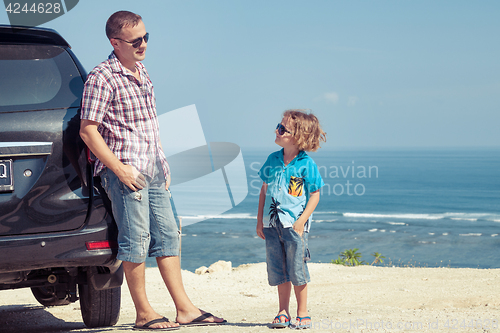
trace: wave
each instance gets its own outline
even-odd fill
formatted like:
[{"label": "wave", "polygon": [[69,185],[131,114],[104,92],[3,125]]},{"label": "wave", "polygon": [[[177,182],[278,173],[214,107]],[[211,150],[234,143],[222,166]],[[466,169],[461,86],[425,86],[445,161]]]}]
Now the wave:
[{"label": "wave", "polygon": [[[399,213],[360,213],[350,212],[342,213],[335,211],[315,211],[313,214],[313,222],[319,223],[338,222],[338,219],[327,218],[333,215],[334,216],[341,216],[350,218],[375,219],[370,222],[382,222],[376,220],[385,219],[427,220],[440,220],[467,221],[471,222],[482,221],[500,222],[500,215],[488,213],[449,213],[427,214]],[[201,215],[185,215],[181,217],[184,219],[191,219],[202,220],[211,219],[251,219],[255,220],[258,217],[254,214],[248,213],[231,213],[218,215],[213,214]],[[397,226],[398,225],[406,225],[405,222],[384,221],[384,223]]]},{"label": "wave", "polygon": [[[391,213],[387,214],[375,213],[358,213],[346,212],[341,215],[345,217],[360,218],[393,219],[409,219],[432,220],[438,220],[445,219],[459,221],[471,221],[473,222],[481,220],[485,221],[500,222],[500,215],[496,214],[486,213],[451,213],[425,214],[403,213]],[[387,222],[391,224],[395,224],[398,222]]]},{"label": "wave", "polygon": [[436,216],[438,215],[428,214],[384,214],[364,213],[343,213],[343,216],[347,217],[366,218],[390,218],[413,219],[440,219],[443,217]]},{"label": "wave", "polygon": [[214,215],[194,215],[188,216],[190,215],[184,215],[183,214],[182,219],[205,219],[203,220],[210,219],[255,219],[258,217],[255,215],[253,215],[249,213],[240,213],[238,214],[234,214]]},{"label": "wave", "polygon": [[343,216],[343,213],[335,211],[315,211],[314,214],[328,215]]},{"label": "wave", "polygon": [[329,223],[339,221],[335,219],[328,220],[320,219],[315,219],[313,218],[312,222],[317,223]]}]

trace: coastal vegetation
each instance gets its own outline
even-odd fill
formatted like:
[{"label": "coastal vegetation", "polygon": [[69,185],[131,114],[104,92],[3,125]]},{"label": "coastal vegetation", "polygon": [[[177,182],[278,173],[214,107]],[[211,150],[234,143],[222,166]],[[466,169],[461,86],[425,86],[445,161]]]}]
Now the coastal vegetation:
[{"label": "coastal vegetation", "polygon": [[[331,261],[332,264],[337,264],[341,265],[348,266],[369,265],[366,261],[361,260],[362,255],[357,247],[353,249],[348,249],[340,253],[339,257],[336,259]],[[374,259],[370,265],[375,265],[379,263],[383,263],[383,259],[385,259],[385,256],[378,252],[374,252],[372,255]]]},{"label": "coastal vegetation", "polygon": [[[370,255],[374,257],[373,261],[369,263],[361,259],[363,255],[359,252],[359,248],[352,249],[347,249],[340,253],[337,259],[331,260],[331,263],[341,265],[348,266],[352,266],[369,265],[371,266],[384,263],[385,256],[378,252],[374,252],[374,253]],[[403,261],[400,259],[396,262],[389,258],[388,258],[386,263],[381,266],[388,267],[429,267],[429,264],[421,264],[421,263],[411,259],[408,261]],[[450,268],[451,266],[451,260],[447,264],[442,261],[436,263],[431,267]]]}]

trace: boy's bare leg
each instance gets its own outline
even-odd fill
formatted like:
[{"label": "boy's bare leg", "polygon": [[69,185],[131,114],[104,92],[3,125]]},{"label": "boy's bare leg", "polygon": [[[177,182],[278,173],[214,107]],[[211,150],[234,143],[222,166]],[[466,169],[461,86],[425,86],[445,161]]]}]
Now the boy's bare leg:
[{"label": "boy's bare leg", "polygon": [[[152,320],[164,317],[154,311],[147,298],[145,287],[145,263],[138,264],[124,261],[123,264],[125,275],[132,299],[134,303],[136,311],[136,317],[135,326],[142,326]],[[150,328],[164,328],[178,326],[178,324],[171,322],[162,322],[151,325]]]},{"label": "boy's bare leg", "polygon": [[[292,286],[291,282],[287,282],[282,284],[278,285],[279,306],[279,310],[278,315],[282,315],[282,314],[287,316],[290,317],[289,311],[289,307],[291,291],[291,286]],[[273,320],[273,323],[281,322],[285,322],[285,320],[282,316],[281,318]]]},{"label": "boy's bare leg", "polygon": [[[205,312],[197,308],[188,297],[183,285],[179,258],[178,256],[172,256],[168,257],[160,257],[156,259],[161,275],[174,302],[177,312],[176,322],[181,323],[188,323],[201,315]],[[203,320],[206,322],[223,322],[224,318],[214,317],[210,317]]]},{"label": "boy's bare leg", "polygon": [[[306,317],[308,316],[307,303],[307,284],[303,284],[305,285],[298,286],[294,286],[295,295],[297,300],[297,316],[300,317]],[[303,324],[308,324],[312,321],[308,320],[304,320],[300,322]]]}]

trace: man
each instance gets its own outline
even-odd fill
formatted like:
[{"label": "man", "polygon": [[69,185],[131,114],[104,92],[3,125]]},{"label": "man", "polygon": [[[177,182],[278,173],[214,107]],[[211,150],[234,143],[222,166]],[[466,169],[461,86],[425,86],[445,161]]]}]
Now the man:
[{"label": "man", "polygon": [[[80,136],[97,158],[94,172],[101,177],[103,186],[112,203],[113,213],[119,229],[118,241],[119,245],[118,259],[122,260],[126,278],[136,310],[135,328],[152,329],[177,329],[179,325],[221,324],[226,321],[196,308],[187,296],[182,281],[179,257],[179,233],[171,208],[168,188],[170,183],[170,170],[161,146],[153,87],[146,69],[140,61],[144,60],[149,36],[139,15],[126,11],[119,11],[110,16],[106,24],[106,33],[114,50],[106,61],[95,67],[89,75],[83,93]],[[155,257],[161,274],[177,310],[176,323],[172,322],[155,312],[148,301],[145,290],[145,256]]]}]

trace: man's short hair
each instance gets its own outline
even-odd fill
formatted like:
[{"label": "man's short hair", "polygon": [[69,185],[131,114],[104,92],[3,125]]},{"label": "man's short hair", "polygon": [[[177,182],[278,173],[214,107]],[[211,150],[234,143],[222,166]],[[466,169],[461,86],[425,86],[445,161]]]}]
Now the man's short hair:
[{"label": "man's short hair", "polygon": [[106,34],[109,39],[114,38],[120,36],[123,27],[129,26],[134,27],[143,19],[140,15],[133,13],[129,11],[118,11],[111,15],[108,19],[106,23]]}]

